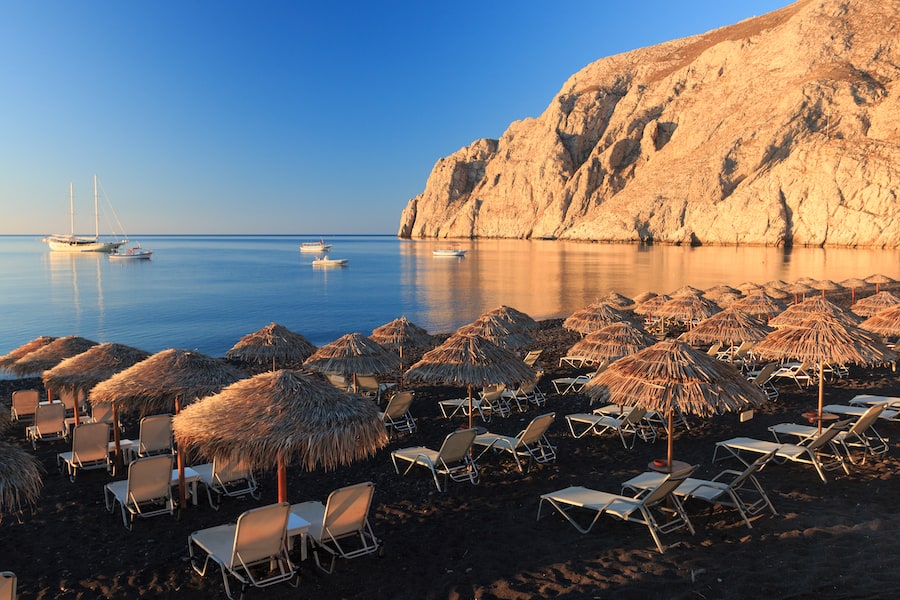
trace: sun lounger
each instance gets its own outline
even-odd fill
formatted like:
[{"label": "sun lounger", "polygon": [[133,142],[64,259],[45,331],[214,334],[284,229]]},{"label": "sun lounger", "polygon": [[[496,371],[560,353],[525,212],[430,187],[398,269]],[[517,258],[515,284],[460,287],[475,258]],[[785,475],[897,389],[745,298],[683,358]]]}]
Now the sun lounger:
[{"label": "sun lounger", "polygon": [[53,441],[66,439],[65,414],[65,407],[62,403],[56,402],[49,403],[43,402],[36,407],[34,415],[34,424],[26,427],[26,438],[31,441],[33,448],[36,449],[38,442]]},{"label": "sun lounger", "polygon": [[[849,405],[830,404],[823,407],[823,412],[846,416],[856,419],[862,417],[868,408],[867,406]],[[900,421],[900,410],[893,410],[885,408],[880,414],[878,418],[888,421]]]},{"label": "sun lounger", "polygon": [[[848,458],[852,463],[857,464],[851,448],[863,448],[863,453],[861,464],[865,462],[867,456],[880,457],[887,453],[889,447],[886,439],[875,429],[874,425],[885,409],[883,404],[876,404],[865,408],[863,413],[848,429],[840,431],[834,440],[844,449]],[[787,423],[782,423],[769,427],[778,442],[780,436],[793,436],[798,438],[801,445],[805,444],[819,435],[819,428],[815,426]]]},{"label": "sun lounger", "polygon": [[64,467],[71,481],[74,482],[78,470],[102,469],[111,470],[108,447],[109,439],[109,423],[83,423],[74,428],[72,435],[72,450],[57,454],[57,461],[60,472]]},{"label": "sun lounger", "polygon": [[[771,462],[783,463],[788,461],[812,465],[823,482],[828,482],[824,471],[843,469],[846,474],[850,472],[835,440],[842,427],[848,425],[846,420],[831,425],[818,436],[805,445],[781,443],[742,437],[734,438],[717,443],[713,457],[713,462],[730,457],[738,458],[744,465],[750,465],[742,458],[742,453],[759,454],[768,454],[774,452]],[[720,450],[724,456],[719,456]]]},{"label": "sun lounger", "polygon": [[249,495],[255,499],[259,499],[258,484],[251,470],[243,464],[219,458],[215,458],[213,462],[195,465],[191,467],[199,476],[199,482],[206,488],[209,506],[215,510],[219,509],[221,497],[240,497]]},{"label": "sun lounger", "polygon": [[35,411],[38,405],[40,398],[38,391],[34,389],[20,390],[12,392],[11,403],[11,422],[19,424],[24,424],[33,423]]},{"label": "sun lounger", "polygon": [[[364,482],[332,491],[324,504],[318,501],[309,501],[291,505],[290,511],[310,524],[307,534],[313,549],[315,560],[318,567],[327,573],[332,574],[337,557],[350,559],[379,552],[381,542],[374,534],[368,518],[374,491],[374,483]],[[331,558],[330,564],[326,569],[320,561],[319,550],[326,552]]]},{"label": "sun lounger", "polygon": [[481,453],[476,457],[476,461],[489,451],[500,451],[510,453],[514,458],[520,473],[524,470],[520,458],[524,458],[528,467],[534,462],[543,464],[556,460],[556,448],[551,444],[546,436],[546,432],[555,419],[555,413],[549,413],[533,418],[529,425],[514,437],[501,435],[489,432],[477,435],[472,444],[484,447]]},{"label": "sun lounger", "polygon": [[[222,574],[226,595],[229,599],[233,598],[229,577],[236,579],[241,585],[241,597],[246,586],[264,587],[293,579],[295,575],[295,568],[289,558],[286,544],[288,519],[290,506],[284,502],[247,510],[239,516],[236,523],[221,525],[193,532],[188,538],[189,555],[192,568],[200,575],[204,577],[211,562],[219,565]],[[198,562],[203,557],[203,563]]]},{"label": "sun lounger", "polygon": [[552,383],[557,394],[578,393],[589,380],[595,376],[597,371],[574,377],[557,378],[552,380]]},{"label": "sun lounger", "polygon": [[393,431],[411,433],[416,430],[416,421],[410,411],[410,407],[414,398],[414,391],[402,391],[391,396],[384,411],[379,413],[381,419],[388,431]]},{"label": "sun lounger", "polygon": [[[575,438],[581,438],[590,433],[597,435],[602,435],[608,431],[617,432],[625,448],[633,448],[637,437],[648,443],[656,440],[655,428],[650,424],[644,421],[647,411],[642,408],[632,407],[623,414],[613,415],[598,413],[576,413],[565,416],[571,433]],[[630,445],[625,436],[631,437]]]},{"label": "sun lounger", "polygon": [[[431,473],[438,491],[443,492],[446,488],[447,478],[457,481],[469,481],[473,484],[478,484],[478,470],[476,464],[471,455],[471,450],[476,434],[475,428],[455,431],[446,436],[439,450],[435,451],[426,447],[420,446],[399,449],[392,452],[391,457],[396,472],[400,475],[399,461],[406,461],[408,465],[402,474],[406,475],[414,466],[418,465],[427,468]],[[440,476],[444,478],[444,486],[441,485]]]},{"label": "sun lounger", "polygon": [[[588,533],[604,514],[625,521],[640,523],[647,526],[660,552],[664,552],[666,547],[661,543],[660,534],[672,532],[685,527],[693,534],[694,529],[678,497],[672,493],[693,471],[695,466],[679,472],[664,476],[656,486],[640,491],[632,497],[576,486],[541,495],[538,510],[537,519],[541,519],[541,510],[545,503],[550,505],[581,533]],[[585,526],[576,520],[573,515],[576,511],[594,516]]]},{"label": "sun lounger", "polygon": [[[687,478],[675,489],[674,494],[684,500],[697,499],[716,505],[732,507],[738,511],[748,528],[752,528],[750,518],[767,509],[775,516],[777,513],[769,498],[756,477],[756,473],[774,456],[774,451],[763,454],[742,471],[727,469],[722,471],[710,480]],[[647,472],[623,483],[623,494],[626,490],[637,491],[652,489],[658,485],[667,475],[657,472]]]}]

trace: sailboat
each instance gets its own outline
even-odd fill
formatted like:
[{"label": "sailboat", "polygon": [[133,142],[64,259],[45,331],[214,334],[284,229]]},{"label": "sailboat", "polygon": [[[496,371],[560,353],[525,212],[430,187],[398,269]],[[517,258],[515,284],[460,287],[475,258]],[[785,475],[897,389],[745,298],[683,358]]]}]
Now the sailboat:
[{"label": "sailboat", "polygon": [[95,234],[92,238],[88,236],[76,236],[74,232],[74,216],[73,185],[70,181],[69,191],[70,201],[70,234],[54,234],[43,239],[48,243],[50,251],[67,252],[101,252],[108,253],[116,251],[119,247],[127,243],[127,239],[108,241],[101,240],[99,234],[99,199],[96,173],[93,178],[94,192]]}]

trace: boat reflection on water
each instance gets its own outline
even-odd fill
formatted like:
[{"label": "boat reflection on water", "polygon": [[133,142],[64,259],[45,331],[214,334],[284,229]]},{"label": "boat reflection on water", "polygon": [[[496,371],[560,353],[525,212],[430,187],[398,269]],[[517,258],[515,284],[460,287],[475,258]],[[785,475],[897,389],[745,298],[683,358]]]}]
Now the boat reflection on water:
[{"label": "boat reflection on water", "polygon": [[[50,280],[50,296],[46,301],[59,306],[60,311],[72,311],[73,319],[71,331],[80,331],[85,320],[95,320],[102,327],[106,311],[103,284],[103,266],[107,261],[105,253],[81,253],[49,252],[44,255],[47,263]],[[62,335],[71,335],[69,331]]]}]

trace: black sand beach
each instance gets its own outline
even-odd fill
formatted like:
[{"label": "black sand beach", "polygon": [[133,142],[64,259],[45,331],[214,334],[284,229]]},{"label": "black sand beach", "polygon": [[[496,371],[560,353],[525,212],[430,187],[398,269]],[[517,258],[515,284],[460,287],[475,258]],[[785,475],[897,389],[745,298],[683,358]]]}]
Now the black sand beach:
[{"label": "black sand beach", "polygon": [[[376,484],[371,523],[383,543],[383,555],[340,561],[333,576],[317,571],[312,560],[302,563],[298,589],[282,584],[262,590],[247,590],[246,598],[368,599],[373,598],[425,599],[634,598],[892,598],[900,584],[897,538],[900,520],[896,507],[900,494],[900,423],[879,424],[891,447],[885,458],[851,468],[849,475],[833,471],[826,485],[808,465],[768,465],[759,477],[779,514],[756,517],[749,530],[734,510],[687,504],[697,533],[677,532],[662,537],[672,547],[660,555],[645,526],[603,518],[591,533],[581,534],[553,512],[536,522],[539,495],[575,484],[618,493],[622,482],[646,470],[647,462],[665,455],[665,438],[627,450],[615,435],[573,439],[563,415],[590,409],[586,396],[552,394],[551,378],[572,374],[571,369],[557,367],[559,357],[579,338],[555,320],[543,322],[537,336],[545,372],[540,386],[548,396],[546,407],[491,421],[489,430],[514,436],[535,416],[549,410],[558,414],[549,436],[558,449],[559,460],[521,475],[506,457],[484,457],[480,484],[451,483],[446,493],[438,493],[424,468],[400,478],[391,465],[390,450],[418,444],[437,448],[445,435],[463,420],[446,421],[436,401],[462,395],[459,388],[418,386],[413,411],[420,427],[414,434],[398,437],[371,459],[329,473],[288,470],[289,501],[324,500],[332,489],[367,480]],[[181,511],[179,519],[163,516],[137,521],[131,533],[103,507],[103,485],[112,479],[101,471],[84,472],[72,483],[56,469],[56,453],[68,448],[65,442],[41,444],[35,453],[46,469],[42,493],[36,509],[23,515],[21,524],[8,514],[1,523],[0,569],[17,573],[20,599],[161,598],[221,598],[225,595],[218,571],[202,579],[190,569],[186,540],[191,531],[232,521],[244,510],[276,501],[275,472],[259,473],[262,499],[226,499],[218,512],[204,502]],[[707,478],[736,463],[711,463],[715,442],[739,435],[771,440],[767,427],[780,421],[803,422],[802,414],[816,407],[815,387],[801,391],[791,382],[780,385],[781,395],[742,424],[734,413],[704,420],[692,417],[690,430],[678,429],[675,439],[675,458],[700,465],[695,476]],[[897,374],[889,368],[850,368],[850,377],[826,385],[826,403],[845,403],[859,393],[900,396]],[[39,378],[0,382],[0,395],[7,404],[12,390],[42,386]],[[12,427],[2,438],[27,448],[21,428]],[[128,423],[128,436],[137,437],[135,415]]]}]

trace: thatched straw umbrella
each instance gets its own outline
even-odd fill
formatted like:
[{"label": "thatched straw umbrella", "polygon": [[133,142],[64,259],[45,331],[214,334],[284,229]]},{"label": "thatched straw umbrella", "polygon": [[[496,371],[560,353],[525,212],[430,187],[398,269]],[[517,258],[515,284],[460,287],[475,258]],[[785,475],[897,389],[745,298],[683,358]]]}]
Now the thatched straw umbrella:
[{"label": "thatched straw umbrella", "polygon": [[785,310],[785,305],[765,291],[759,290],[752,293],[732,303],[731,307],[757,317],[768,319],[773,316],[780,314]]},{"label": "thatched straw umbrella", "polygon": [[287,502],[286,467],[297,464],[309,471],[321,467],[327,470],[370,456],[387,444],[388,438],[375,405],[357,396],[343,392],[319,379],[291,371],[281,370],[263,373],[230,385],[219,392],[189,406],[173,418],[173,428],[176,441],[182,447],[191,446],[208,457],[242,461],[255,470],[267,469],[277,464],[278,502]]},{"label": "thatched straw umbrella", "polygon": [[636,302],[632,299],[625,296],[615,291],[611,291],[597,301],[601,303],[608,305],[621,310],[625,310],[633,308]]},{"label": "thatched straw umbrella", "polygon": [[453,386],[463,386],[467,388],[469,404],[469,428],[473,425],[472,405],[473,387],[483,387],[502,383],[508,387],[515,388],[526,382],[533,380],[536,376],[536,371],[514,354],[479,336],[454,333],[443,344],[425,354],[422,359],[410,367],[405,373],[404,378],[429,383],[440,383]]},{"label": "thatched straw umbrella", "polygon": [[863,321],[859,326],[860,328],[880,335],[884,337],[900,336],[900,305],[896,305],[885,309],[870,317]]},{"label": "thatched straw umbrella", "polygon": [[[113,343],[100,343],[81,353],[64,360],[54,367],[44,372],[42,377],[44,385],[48,390],[71,390],[77,399],[80,396],[86,397],[94,386],[120,372],[150,357],[150,353],[130,346]],[[79,412],[76,406],[75,423],[79,423]]]},{"label": "thatched straw umbrella", "polygon": [[841,365],[848,364],[866,364],[887,363],[896,360],[897,356],[872,334],[827,313],[812,313],[808,318],[797,325],[784,327],[771,333],[754,347],[754,352],[764,359],[779,360],[793,360],[818,364],[819,387],[818,392],[818,425],[821,432],[825,364]]},{"label": "thatched straw umbrella", "polygon": [[472,322],[459,328],[457,332],[464,335],[473,335],[482,337],[507,350],[518,350],[535,344],[534,338],[524,331],[517,329],[495,315],[483,315]]},{"label": "thatched straw umbrella", "polygon": [[669,295],[673,298],[681,296],[700,296],[705,291],[690,285],[685,285],[669,293]]},{"label": "thatched straw umbrella", "polygon": [[801,295],[805,298],[806,294],[816,291],[813,287],[799,280],[783,288],[784,291],[793,295],[795,304],[799,303]]},{"label": "thatched straw umbrella", "polygon": [[26,355],[47,345],[58,338],[50,336],[41,336],[30,341],[23,345],[0,357],[0,371],[10,371],[10,367],[18,360]]},{"label": "thatched straw umbrella", "polygon": [[884,284],[895,283],[895,280],[885,275],[881,274],[874,274],[865,278],[866,283],[875,284],[876,288],[876,293],[880,292],[880,285]]},{"label": "thatched straw umbrella", "polygon": [[42,465],[35,456],[23,450],[19,446],[0,441],[0,523],[6,513],[14,513],[21,524],[21,514],[25,507],[33,508],[37,501],[42,487]]},{"label": "thatched straw umbrella", "polygon": [[746,295],[747,295],[753,292],[762,290],[764,286],[754,282],[750,281],[746,281],[734,287]]},{"label": "thatched straw umbrella", "polygon": [[732,347],[731,363],[734,363],[734,346],[743,342],[757,342],[765,338],[773,330],[761,323],[748,314],[737,308],[729,307],[721,312],[711,316],[680,336],[679,339],[692,344],[702,344],[723,343]]},{"label": "thatched straw umbrella", "polygon": [[635,296],[634,301],[637,306],[639,306],[645,303],[651,299],[660,295],[655,292],[649,291],[645,291]]},{"label": "thatched straw umbrella", "polygon": [[626,313],[604,303],[593,303],[583,308],[578,310],[563,321],[563,328],[572,331],[585,335],[602,328],[612,323],[629,321],[629,317]]},{"label": "thatched straw umbrella", "polygon": [[693,322],[705,319],[722,310],[721,308],[712,301],[695,294],[683,294],[675,296],[670,300],[661,305],[656,311],[656,315],[668,319],[681,321],[688,324],[689,328],[692,327]]},{"label": "thatched straw umbrella", "polygon": [[657,309],[666,302],[672,299],[668,294],[659,294],[651,296],[640,303],[633,309],[634,314],[651,316],[655,314]]},{"label": "thatched straw umbrella", "polygon": [[378,327],[372,331],[371,339],[380,345],[390,350],[397,351],[400,358],[400,369],[402,370],[404,355],[404,350],[421,350],[430,349],[434,344],[434,339],[425,329],[409,321],[404,315],[394,320]]},{"label": "thatched straw umbrella", "polygon": [[889,291],[884,291],[861,299],[861,300],[851,305],[850,310],[857,315],[864,317],[870,317],[878,313],[887,308],[900,304],[900,299]]},{"label": "thatched straw umbrella", "polygon": [[491,316],[497,317],[503,322],[507,322],[512,328],[527,332],[535,330],[539,328],[539,324],[528,314],[511,307],[502,304],[501,306],[484,313],[482,317]]},{"label": "thatched straw umbrella", "polygon": [[388,350],[371,339],[359,333],[349,333],[320,348],[304,362],[304,368],[318,373],[339,373],[353,378],[354,391],[357,390],[357,374],[381,374],[399,370],[400,366],[399,356]]},{"label": "thatched straw umbrella", "polygon": [[[164,413],[174,410],[177,415],[181,408],[194,400],[217,392],[224,387],[246,377],[245,373],[223,361],[192,350],[168,349],[157,353],[98,384],[90,391],[89,400],[92,405],[111,403],[113,410],[113,423],[118,423],[118,410],[123,409],[136,410],[143,414]],[[183,507],[185,499],[183,452],[178,452],[179,488]],[[115,443],[116,467],[121,469],[121,453],[117,427],[113,427]]]},{"label": "thatched straw umbrella", "polygon": [[763,288],[774,288],[782,290],[790,284],[782,280],[778,279],[779,280],[772,280],[764,284]]},{"label": "thatched straw umbrella", "polygon": [[868,282],[860,278],[850,278],[839,282],[843,287],[851,289],[851,304],[856,303],[855,297],[856,289],[861,288],[866,288],[869,284]]},{"label": "thatched straw umbrella", "polygon": [[819,296],[815,296],[800,303],[792,305],[768,322],[770,326],[777,328],[799,324],[812,314],[823,313],[828,314],[850,326],[857,326],[861,320],[852,313],[833,303]]},{"label": "thatched straw umbrella", "polygon": [[[766,285],[763,289],[759,291],[764,293],[778,301],[785,300],[791,297],[791,294],[778,287]],[[751,295],[755,293],[757,292],[751,292]]]},{"label": "thatched straw umbrella", "polygon": [[225,357],[230,360],[261,365],[270,365],[273,371],[279,368],[298,367],[318,349],[302,335],[294,332],[279,324],[272,322],[264,328],[244,336],[226,352]]},{"label": "thatched straw umbrella", "polygon": [[566,354],[573,356],[579,356],[591,359],[594,363],[599,364],[603,362],[610,363],[623,357],[637,352],[655,343],[656,339],[641,328],[628,322],[621,322],[608,325],[587,335],[572,346]]},{"label": "thatched straw umbrella", "polygon": [[77,355],[96,345],[96,342],[77,336],[67,336],[56,339],[50,343],[18,359],[8,368],[14,373],[20,375],[36,374],[52,368],[67,358]]},{"label": "thatched straw umbrella", "polygon": [[639,407],[665,415],[668,423],[668,441],[667,454],[668,466],[672,466],[673,450],[674,415],[678,412],[708,417],[727,411],[734,411],[764,404],[766,397],[760,388],[749,381],[732,366],[717,360],[681,341],[666,340],[617,361],[589,381],[582,389],[592,400]]},{"label": "thatched straw umbrella", "polygon": [[702,295],[709,296],[709,294],[733,294],[740,295],[742,294],[741,290],[731,286],[725,284],[722,284],[711,287],[704,291]]},{"label": "thatched straw umbrella", "polygon": [[822,296],[824,299],[826,291],[839,291],[845,288],[840,284],[831,280],[819,280],[814,282],[809,285],[815,289],[822,290]]},{"label": "thatched straw umbrella", "polygon": [[710,300],[723,309],[728,307],[736,301],[744,297],[739,293],[717,290],[710,291],[708,290],[701,296],[709,300]]}]

